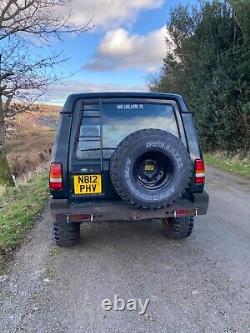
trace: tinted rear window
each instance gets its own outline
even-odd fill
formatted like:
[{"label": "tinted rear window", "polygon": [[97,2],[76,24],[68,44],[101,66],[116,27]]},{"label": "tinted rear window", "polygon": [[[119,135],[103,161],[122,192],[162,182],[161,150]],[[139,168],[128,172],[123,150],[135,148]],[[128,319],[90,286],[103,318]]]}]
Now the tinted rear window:
[{"label": "tinted rear window", "polygon": [[78,160],[87,159],[100,158],[101,139],[102,139],[103,149],[103,158],[110,158],[114,150],[123,139],[131,133],[141,129],[156,128],[166,130],[179,138],[178,128],[176,122],[174,107],[170,104],[113,104],[102,104],[102,111],[101,111],[94,107],[86,107],[83,112],[80,126],[79,135],[76,146],[76,156]]}]

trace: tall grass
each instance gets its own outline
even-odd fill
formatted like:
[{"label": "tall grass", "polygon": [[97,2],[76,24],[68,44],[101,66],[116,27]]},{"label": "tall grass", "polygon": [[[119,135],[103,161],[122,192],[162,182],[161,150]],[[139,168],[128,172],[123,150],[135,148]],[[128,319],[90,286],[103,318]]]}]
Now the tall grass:
[{"label": "tall grass", "polygon": [[5,191],[5,187],[1,186],[0,187],[0,196],[2,196],[3,195]]}]

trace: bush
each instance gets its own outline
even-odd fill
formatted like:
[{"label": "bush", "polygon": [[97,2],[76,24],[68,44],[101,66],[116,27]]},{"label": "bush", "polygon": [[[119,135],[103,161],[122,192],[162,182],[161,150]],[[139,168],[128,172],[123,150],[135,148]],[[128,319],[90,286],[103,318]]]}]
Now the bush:
[{"label": "bush", "polygon": [[213,0],[211,1],[203,1],[200,6],[193,7],[190,11],[189,7],[179,6],[173,10],[167,27],[169,34],[167,41],[168,47],[168,52],[165,58],[162,73],[151,85],[151,91],[170,91],[182,94],[186,99],[193,112],[198,128],[202,145],[207,151],[224,150],[235,153],[241,150],[245,156],[250,150],[250,106],[249,102],[250,84],[250,54],[249,50],[250,30],[249,18],[250,14],[250,2],[246,0],[237,1],[221,0]]}]

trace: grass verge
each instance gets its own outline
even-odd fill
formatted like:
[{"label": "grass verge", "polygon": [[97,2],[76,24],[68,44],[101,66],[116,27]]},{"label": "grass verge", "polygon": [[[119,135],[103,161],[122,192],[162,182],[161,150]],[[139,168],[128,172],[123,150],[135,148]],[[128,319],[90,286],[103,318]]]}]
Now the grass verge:
[{"label": "grass verge", "polygon": [[24,184],[20,184],[14,188],[6,188],[4,192],[0,197],[0,272],[4,268],[4,264],[12,252],[23,240],[27,232],[33,224],[39,213],[44,209],[48,195],[47,182],[47,173],[42,173],[31,178]]},{"label": "grass verge", "polygon": [[249,160],[242,160],[227,158],[223,156],[218,156],[211,154],[205,154],[205,164],[210,165],[226,171],[250,177],[250,164]]}]

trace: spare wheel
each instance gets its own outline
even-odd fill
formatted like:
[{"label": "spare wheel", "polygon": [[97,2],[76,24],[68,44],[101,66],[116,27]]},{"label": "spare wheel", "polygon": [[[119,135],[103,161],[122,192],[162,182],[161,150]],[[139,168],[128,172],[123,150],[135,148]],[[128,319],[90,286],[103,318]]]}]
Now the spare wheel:
[{"label": "spare wheel", "polygon": [[172,134],[162,130],[156,129],[144,129],[135,132],[126,137],[118,146],[112,157],[110,168],[111,177],[114,188],[122,199],[138,208],[151,209],[159,209],[172,204],[179,197],[185,192],[189,185],[191,174],[191,161],[186,148],[180,140]]}]

